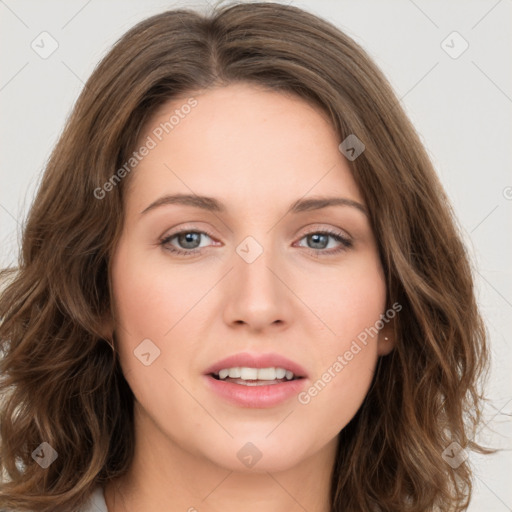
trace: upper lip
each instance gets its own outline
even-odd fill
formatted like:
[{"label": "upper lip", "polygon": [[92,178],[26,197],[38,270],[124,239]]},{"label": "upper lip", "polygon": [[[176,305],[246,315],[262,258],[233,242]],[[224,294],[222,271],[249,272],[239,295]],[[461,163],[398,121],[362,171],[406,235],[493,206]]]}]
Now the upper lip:
[{"label": "upper lip", "polygon": [[221,370],[236,367],[264,368],[277,367],[292,371],[295,377],[306,377],[307,375],[303,367],[297,363],[281,355],[273,353],[259,354],[245,352],[232,355],[215,363],[205,370],[205,374],[210,374],[217,373]]}]

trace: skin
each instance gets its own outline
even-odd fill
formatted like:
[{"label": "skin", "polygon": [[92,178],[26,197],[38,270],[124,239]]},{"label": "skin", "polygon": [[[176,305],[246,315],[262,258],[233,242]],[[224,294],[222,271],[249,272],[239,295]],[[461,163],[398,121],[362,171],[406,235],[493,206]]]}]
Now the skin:
[{"label": "skin", "polygon": [[[135,461],[126,475],[106,485],[105,494],[109,512],[147,510],[279,512],[290,511],[328,512],[329,489],[338,435],[359,408],[369,388],[378,357],[393,349],[391,324],[387,324],[308,404],[300,404],[296,396],[272,408],[254,408],[232,405],[206,387],[203,373],[212,363],[238,352],[276,352],[299,363],[308,371],[306,390],[345,352],[360,333],[377,322],[386,309],[386,284],[368,216],[353,206],[331,206],[317,210],[285,214],[290,204],[297,199],[319,195],[343,197],[364,205],[363,197],[338,146],[340,142],[324,114],[300,99],[241,83],[194,94],[198,103],[137,166],[130,177],[123,231],[112,262],[116,342],[123,371],[135,397]],[[225,203],[225,213],[207,211],[189,205],[169,204],[140,213],[159,197],[176,193],[207,195]],[[141,141],[186,102],[188,97],[166,103],[148,124]],[[255,238],[264,252],[250,264],[235,251],[247,236]],[[143,339],[151,339],[161,354],[147,367],[133,353]],[[243,465],[236,454],[248,441],[254,444],[263,456],[251,469]],[[164,247],[158,241],[181,230],[207,230],[213,236],[203,235],[194,245],[176,237]],[[344,245],[330,237],[316,242],[309,235],[329,229],[351,239],[354,245],[332,255],[327,253]],[[189,251],[199,244],[201,252],[186,256],[172,254],[167,246]]]}]

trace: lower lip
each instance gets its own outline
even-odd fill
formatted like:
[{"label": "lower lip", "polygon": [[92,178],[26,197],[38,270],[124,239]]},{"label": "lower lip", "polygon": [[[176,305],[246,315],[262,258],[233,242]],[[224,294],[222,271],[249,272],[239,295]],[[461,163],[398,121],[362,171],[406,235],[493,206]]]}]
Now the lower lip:
[{"label": "lower lip", "polygon": [[231,403],[241,407],[260,408],[267,408],[279,405],[294,396],[298,395],[304,387],[307,379],[303,378],[275,384],[265,385],[249,386],[218,380],[209,375],[206,375],[207,385],[217,394]]}]

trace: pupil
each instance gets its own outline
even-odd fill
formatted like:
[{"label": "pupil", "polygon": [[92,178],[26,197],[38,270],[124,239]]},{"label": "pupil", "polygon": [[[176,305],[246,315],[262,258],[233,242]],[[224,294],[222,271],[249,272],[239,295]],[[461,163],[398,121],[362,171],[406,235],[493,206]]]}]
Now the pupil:
[{"label": "pupil", "polygon": [[[200,239],[200,233],[189,232],[182,235],[180,235],[180,244],[185,244],[183,245],[187,248],[192,249],[197,247],[197,245],[194,245],[194,242],[198,242]],[[192,246],[187,245],[192,243]]]},{"label": "pupil", "polygon": [[323,234],[312,234],[314,235],[310,235],[313,241],[313,244],[319,244],[319,247],[313,247],[316,248],[325,248],[328,242],[327,241],[327,235]]}]

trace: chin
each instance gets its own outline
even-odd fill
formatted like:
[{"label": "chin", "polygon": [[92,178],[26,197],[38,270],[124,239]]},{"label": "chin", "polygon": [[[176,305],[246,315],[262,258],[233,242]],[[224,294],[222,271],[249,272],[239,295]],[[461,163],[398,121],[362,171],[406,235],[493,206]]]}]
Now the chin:
[{"label": "chin", "polygon": [[214,453],[205,454],[214,464],[231,471],[247,473],[260,473],[285,471],[295,466],[309,457],[304,451],[304,444],[299,439],[293,444],[286,442],[284,438],[276,436],[273,440],[265,439],[265,435],[246,436],[244,440],[240,440],[240,438],[232,439],[227,443],[222,443]]}]

